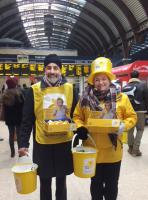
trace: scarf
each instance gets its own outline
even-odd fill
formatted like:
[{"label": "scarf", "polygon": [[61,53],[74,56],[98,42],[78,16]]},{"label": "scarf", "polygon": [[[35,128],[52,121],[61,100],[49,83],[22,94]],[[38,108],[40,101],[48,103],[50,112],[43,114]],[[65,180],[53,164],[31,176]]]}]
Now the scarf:
[{"label": "scarf", "polygon": [[101,106],[100,105],[100,101],[105,101],[110,100],[112,104],[112,108],[115,114],[116,112],[116,86],[112,84],[111,84],[109,89],[104,91],[99,91],[91,85],[88,85],[83,93],[81,98],[80,99],[80,103],[81,107],[88,107],[91,109],[89,110],[96,111],[101,111],[103,110]]},{"label": "scarf", "polygon": [[[80,103],[81,107],[88,107],[93,111],[101,111],[103,110],[101,106],[100,105],[100,101],[104,101],[110,100],[112,105],[112,109],[114,113],[115,117],[116,115],[116,100],[117,90],[115,85],[113,84],[111,84],[109,89],[104,91],[99,91],[92,85],[88,85],[83,93],[81,98],[80,99]],[[116,151],[117,145],[117,134],[113,133],[109,133],[109,135],[108,135],[113,146]]]}]

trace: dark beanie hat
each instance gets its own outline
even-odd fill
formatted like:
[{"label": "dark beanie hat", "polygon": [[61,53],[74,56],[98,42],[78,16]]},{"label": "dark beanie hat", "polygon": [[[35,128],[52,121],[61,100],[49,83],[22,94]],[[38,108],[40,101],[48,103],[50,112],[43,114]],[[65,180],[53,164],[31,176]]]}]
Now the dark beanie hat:
[{"label": "dark beanie hat", "polygon": [[6,82],[8,89],[16,88],[17,84],[17,83],[16,79],[8,79]]},{"label": "dark beanie hat", "polygon": [[44,61],[44,65],[45,67],[50,63],[55,63],[61,68],[62,67],[62,63],[59,57],[55,54],[50,54],[46,56]]}]

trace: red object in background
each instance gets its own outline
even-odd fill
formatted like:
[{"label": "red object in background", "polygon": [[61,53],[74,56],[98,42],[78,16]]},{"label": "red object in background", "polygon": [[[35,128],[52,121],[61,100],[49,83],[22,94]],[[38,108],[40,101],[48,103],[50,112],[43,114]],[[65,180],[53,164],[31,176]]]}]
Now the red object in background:
[{"label": "red object in background", "polygon": [[6,78],[6,82],[8,80],[12,80],[16,82],[16,86],[17,84],[18,86],[19,78],[18,76],[7,76]]},{"label": "red object in background", "polygon": [[146,80],[144,81],[148,82],[148,61],[135,61],[135,62],[125,65],[116,67],[112,69],[112,72],[117,76],[115,77],[123,82],[128,82],[130,78],[130,73],[134,70],[135,70],[139,71],[140,75],[139,78],[142,80]]},{"label": "red object in background", "polygon": [[33,76],[35,75],[31,75],[29,76],[30,82],[34,82],[35,77]]}]

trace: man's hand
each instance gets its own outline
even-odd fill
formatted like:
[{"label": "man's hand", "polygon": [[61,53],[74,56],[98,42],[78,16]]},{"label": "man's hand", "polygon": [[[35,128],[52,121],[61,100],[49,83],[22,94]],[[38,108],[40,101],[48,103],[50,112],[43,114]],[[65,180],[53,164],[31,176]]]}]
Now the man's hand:
[{"label": "man's hand", "polygon": [[22,147],[24,148],[20,148],[18,151],[19,156],[22,157],[20,156],[25,156],[28,152],[28,148]]}]

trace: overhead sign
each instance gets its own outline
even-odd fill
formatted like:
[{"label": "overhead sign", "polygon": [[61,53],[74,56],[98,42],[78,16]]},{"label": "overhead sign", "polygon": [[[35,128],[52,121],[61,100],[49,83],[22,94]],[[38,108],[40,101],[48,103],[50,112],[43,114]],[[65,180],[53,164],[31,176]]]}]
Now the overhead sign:
[{"label": "overhead sign", "polygon": [[17,62],[20,63],[29,63],[29,56],[27,55],[17,55]]},{"label": "overhead sign", "polygon": [[[44,73],[44,65],[39,63],[34,63],[36,64],[30,63],[0,63],[0,75],[3,76],[14,75],[21,76],[38,75],[43,75]],[[63,64],[62,67],[62,74],[65,76],[73,77],[76,76],[88,76],[90,72],[90,66],[86,64]]]}]

